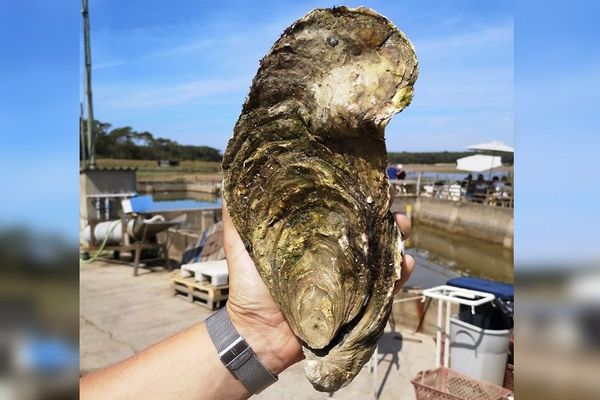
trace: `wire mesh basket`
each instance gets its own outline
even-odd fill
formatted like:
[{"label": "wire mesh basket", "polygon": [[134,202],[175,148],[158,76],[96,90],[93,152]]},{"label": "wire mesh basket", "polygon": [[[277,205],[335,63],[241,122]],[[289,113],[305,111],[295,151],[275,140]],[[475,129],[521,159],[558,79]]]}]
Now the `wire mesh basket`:
[{"label": "wire mesh basket", "polygon": [[411,381],[415,389],[417,400],[508,400],[512,393],[510,390],[459,373],[451,369],[442,367],[436,369],[419,372],[416,378]]}]

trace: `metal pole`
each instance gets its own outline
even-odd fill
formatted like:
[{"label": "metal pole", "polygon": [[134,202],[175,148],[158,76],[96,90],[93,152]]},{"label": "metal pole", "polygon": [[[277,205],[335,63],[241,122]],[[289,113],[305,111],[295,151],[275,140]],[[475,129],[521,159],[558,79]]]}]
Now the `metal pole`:
[{"label": "metal pole", "polygon": [[443,323],[443,301],[440,299],[438,299],[437,325],[436,326],[436,344],[435,365],[435,369],[442,365],[441,364],[442,336],[442,330],[444,329],[442,325]]},{"label": "metal pole", "polygon": [[85,129],[83,119],[83,105],[80,101],[79,129],[80,137],[80,143],[81,159],[80,163],[82,164],[84,169],[85,169],[86,163],[86,154],[87,148],[86,150]]},{"label": "metal pole", "polygon": [[446,316],[444,334],[444,359],[443,363],[444,367],[449,368],[450,348],[450,328],[451,306],[451,302],[446,300]]},{"label": "metal pole", "polygon": [[421,178],[422,173],[420,171],[417,176],[417,182],[416,193],[416,197],[419,197],[420,194]]},{"label": "metal pole", "polygon": [[492,171],[494,160],[495,153],[496,152],[492,151],[491,163],[489,172],[488,181],[491,181]]},{"label": "metal pole", "polygon": [[94,119],[93,114],[92,91],[91,84],[91,60],[90,37],[88,2],[87,0],[82,0],[82,13],[83,19],[84,41],[85,65],[85,85],[87,105],[87,141],[86,141],[89,159],[88,162],[88,167],[91,169],[95,169],[96,165],[95,154],[95,136],[93,130],[93,123]]}]

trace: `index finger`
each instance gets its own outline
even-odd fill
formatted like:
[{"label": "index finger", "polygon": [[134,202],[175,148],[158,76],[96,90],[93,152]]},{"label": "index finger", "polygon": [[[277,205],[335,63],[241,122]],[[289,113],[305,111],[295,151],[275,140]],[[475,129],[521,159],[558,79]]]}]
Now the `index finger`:
[{"label": "index finger", "polygon": [[412,225],[410,219],[405,215],[399,212],[394,212],[393,217],[397,225],[400,229],[403,234],[403,240],[406,240],[409,236],[411,231]]}]

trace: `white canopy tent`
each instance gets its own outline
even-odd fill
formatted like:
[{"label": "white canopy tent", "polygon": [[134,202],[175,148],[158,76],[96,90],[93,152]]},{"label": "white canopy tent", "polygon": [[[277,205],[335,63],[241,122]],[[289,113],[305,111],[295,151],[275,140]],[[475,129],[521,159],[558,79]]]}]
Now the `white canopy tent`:
[{"label": "white canopy tent", "polygon": [[487,171],[493,169],[502,165],[500,156],[493,156],[477,154],[477,155],[468,156],[463,158],[457,159],[457,170],[467,171],[472,172],[480,172]]},{"label": "white canopy tent", "polygon": [[499,152],[504,152],[513,153],[515,149],[499,141],[492,141],[490,142],[473,145],[466,147],[470,150],[487,151],[494,153]]},{"label": "white canopy tent", "polygon": [[[491,156],[487,156],[492,158],[490,161],[490,167],[486,169],[490,171],[488,179],[492,178],[491,177],[491,170],[496,167],[501,165],[501,157],[494,156],[498,153],[514,153],[514,148],[511,147],[499,141],[492,141],[490,142],[472,145],[467,147],[470,150],[489,152],[491,152]],[[499,165],[494,166],[493,163],[495,162],[494,158],[500,159]]]}]

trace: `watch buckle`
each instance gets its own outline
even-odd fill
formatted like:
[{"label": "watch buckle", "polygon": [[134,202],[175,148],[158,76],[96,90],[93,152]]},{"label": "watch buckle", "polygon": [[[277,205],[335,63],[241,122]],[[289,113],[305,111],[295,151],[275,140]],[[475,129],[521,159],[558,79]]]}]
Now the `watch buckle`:
[{"label": "watch buckle", "polygon": [[235,370],[239,368],[247,362],[253,354],[251,349],[248,345],[246,341],[242,337],[238,337],[237,339],[221,352],[219,354],[220,359],[221,359],[228,369],[232,369]]}]

